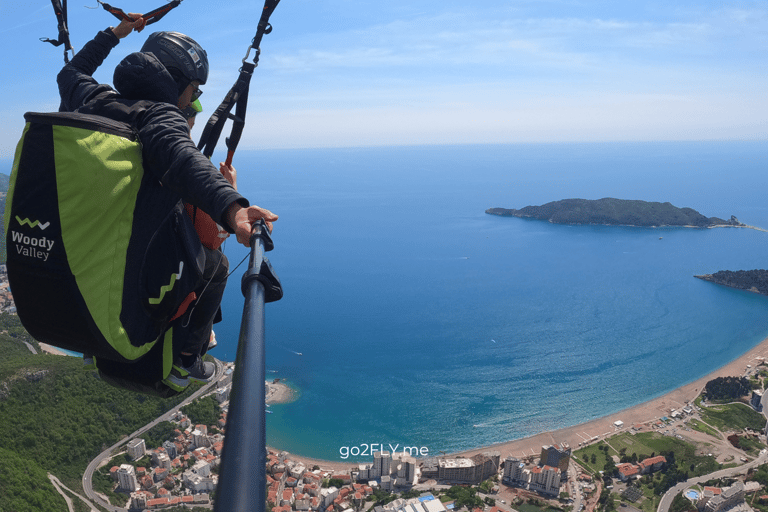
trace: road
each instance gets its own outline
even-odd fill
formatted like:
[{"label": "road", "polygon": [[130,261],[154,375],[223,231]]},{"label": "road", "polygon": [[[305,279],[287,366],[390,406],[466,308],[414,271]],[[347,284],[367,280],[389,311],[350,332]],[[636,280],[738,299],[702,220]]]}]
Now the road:
[{"label": "road", "polygon": [[51,482],[56,490],[63,496],[67,504],[69,512],[74,512],[73,503],[71,499],[62,489],[67,491],[75,496],[81,500],[89,506],[92,512],[98,512],[98,510],[84,497],[68,488],[52,474],[48,473],[48,477]]},{"label": "road", "polygon": [[167,421],[182,407],[190,403],[209,391],[212,387],[217,386],[224,375],[224,364],[220,361],[216,360],[216,373],[211,381],[174,408],[168,411],[150,423],[139,429],[108,448],[91,461],[83,475],[82,483],[83,489],[87,497],[110,512],[125,512],[127,509],[112,505],[106,501],[93,490],[92,477],[94,472],[104,461],[108,461],[112,457],[115,450],[140,435],[162,422]]},{"label": "road", "polygon": [[[673,499],[678,494],[687,488],[695,484],[713,479],[724,477],[729,477],[745,473],[749,469],[754,468],[768,462],[768,450],[763,449],[756,459],[741,466],[718,471],[710,474],[690,479],[688,481],[680,483],[666,492],[662,498],[656,512],[668,512]],[[762,410],[764,416],[768,419],[768,407],[766,407],[766,396],[764,395],[761,400]],[[768,433],[768,424],[766,427],[766,433]]]},{"label": "road", "polygon": [[730,477],[738,475],[744,474],[750,469],[768,462],[768,450],[764,449],[760,452],[757,458],[741,466],[731,468],[717,471],[710,474],[692,478],[684,482],[678,484],[666,492],[662,498],[656,512],[668,512],[670,506],[675,496],[693,485],[713,479]]}]

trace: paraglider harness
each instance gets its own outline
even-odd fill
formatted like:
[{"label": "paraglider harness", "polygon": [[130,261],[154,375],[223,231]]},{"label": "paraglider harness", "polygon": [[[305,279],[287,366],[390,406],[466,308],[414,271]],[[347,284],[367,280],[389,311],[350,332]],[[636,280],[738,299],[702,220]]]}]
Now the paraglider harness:
[{"label": "paraglider harness", "polygon": [[[71,113],[25,114],[27,122],[14,159],[4,219],[9,280],[21,322],[38,341],[85,354],[106,382],[132,390],[167,397],[183,391],[188,384],[186,372],[173,363],[180,348],[172,346],[173,325],[196,298],[193,291],[202,273],[203,257],[200,241],[180,203],[167,200],[170,192],[146,185],[150,176],[143,171],[142,152],[137,133],[130,125],[99,116]],[[205,145],[209,158],[227,118],[234,120],[232,136],[227,139],[229,163],[244,126],[248,82],[258,59],[258,40],[271,29],[267,19],[280,0],[267,0],[256,37],[249,50],[257,46],[256,60],[242,69],[238,81],[206,125]],[[281,299],[283,290],[266,257],[257,268],[248,270],[245,275],[265,289],[264,303]],[[56,14],[68,45],[65,9]],[[137,222],[135,212],[151,211],[151,223]],[[228,114],[237,104],[237,116]]]}]

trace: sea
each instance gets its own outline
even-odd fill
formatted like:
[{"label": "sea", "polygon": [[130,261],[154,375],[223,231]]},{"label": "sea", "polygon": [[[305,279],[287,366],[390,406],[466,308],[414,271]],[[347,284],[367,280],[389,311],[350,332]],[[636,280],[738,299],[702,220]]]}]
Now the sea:
[{"label": "sea", "polygon": [[[652,228],[559,224],[485,214],[490,207],[516,208],[569,198],[613,198],[666,202],[728,220],[734,214],[742,223],[768,229],[768,141],[475,145],[243,151],[235,156],[239,188],[251,201],[280,215],[273,232],[274,250],[267,254],[283,285],[284,299],[266,306],[267,377],[284,381],[295,390],[295,402],[271,405],[267,420],[267,444],[306,457],[337,461],[372,461],[372,450],[417,449],[421,455],[437,455],[490,445],[588,421],[652,399],[697,379],[743,355],[768,336],[768,297],[723,287],[693,277],[722,270],[768,268],[768,232],[737,228]],[[235,359],[243,307],[240,282],[246,263],[234,271],[223,302],[224,321],[214,327],[220,345],[211,352],[223,360]],[[231,237],[225,249],[232,269],[249,253]]]},{"label": "sea", "polygon": [[[295,401],[271,406],[267,419],[267,444],[301,456],[334,461],[371,461],[373,450],[416,449],[421,456],[450,453],[512,440],[614,414],[696,380],[744,354],[768,336],[768,297],[723,287],[693,277],[718,271],[768,268],[768,232],[737,228],[705,229],[567,225],[485,214],[490,207],[516,208],[569,198],[599,199],[606,197],[664,202],[728,220],[733,214],[743,223],[768,230],[768,141],[670,142],[421,146],[240,151],[235,156],[240,191],[253,202],[280,215],[273,232],[274,249],[268,256],[283,285],[284,298],[265,307],[267,378],[282,380],[294,389]],[[240,285],[248,250],[231,237],[224,248],[233,270],[222,305],[224,321],[214,326],[219,344],[211,353],[222,360],[235,360],[244,301]]]}]

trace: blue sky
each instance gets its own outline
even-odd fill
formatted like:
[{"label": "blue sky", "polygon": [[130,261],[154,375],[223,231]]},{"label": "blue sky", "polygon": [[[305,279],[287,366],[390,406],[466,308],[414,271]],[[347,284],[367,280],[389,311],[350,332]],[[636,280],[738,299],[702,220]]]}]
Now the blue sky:
[{"label": "blue sky", "polygon": [[[595,0],[485,1],[426,0],[371,2],[344,0],[282,0],[272,18],[273,33],[264,37],[260,64],[254,76],[249,103],[249,121],[240,148],[274,148],[427,144],[648,140],[768,139],[768,0],[737,1],[641,0],[625,2]],[[56,110],[58,103],[55,75],[63,64],[62,50],[38,41],[40,37],[56,37],[56,22],[49,0],[15,1],[3,1],[0,12],[5,21],[0,33],[3,103],[0,107],[0,158],[10,158],[22,130],[24,111]],[[237,69],[254,34],[262,4],[260,0],[218,2],[184,0],[181,6],[146,31],[123,40],[95,76],[100,82],[110,82],[114,67],[128,52],[137,51],[150,31],[175,29],[194,37],[208,52],[212,70],[201,99],[208,113],[216,106],[237,77]],[[99,30],[117,22],[106,11],[84,8],[96,6],[95,0],[70,0],[69,22],[74,48],[79,49]],[[126,11],[144,12],[162,5],[162,0],[111,1]]]}]

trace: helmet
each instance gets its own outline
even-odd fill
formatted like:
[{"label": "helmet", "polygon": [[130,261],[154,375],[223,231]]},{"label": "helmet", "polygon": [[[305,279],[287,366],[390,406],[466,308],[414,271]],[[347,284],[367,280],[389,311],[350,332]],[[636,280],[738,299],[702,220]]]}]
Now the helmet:
[{"label": "helmet", "polygon": [[[199,44],[186,35],[176,32],[156,32],[150,35],[142,47],[140,52],[152,53],[165,67],[171,74],[182,89],[191,82],[196,80],[203,84],[207,81],[209,66],[206,53]],[[186,83],[182,83],[182,76]]]}]

